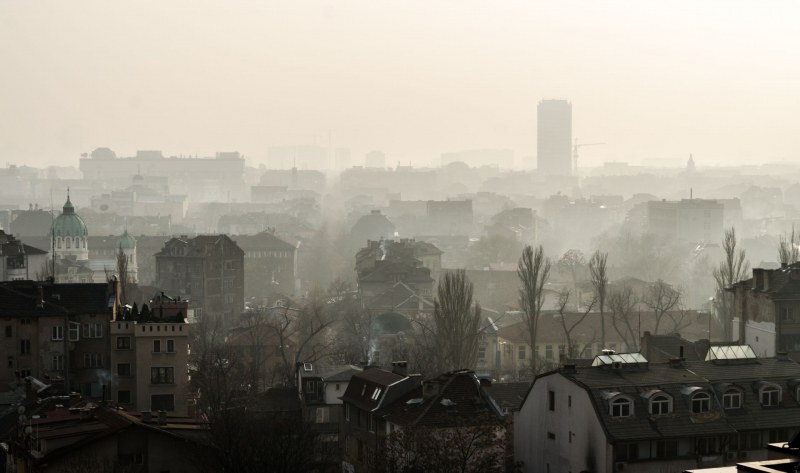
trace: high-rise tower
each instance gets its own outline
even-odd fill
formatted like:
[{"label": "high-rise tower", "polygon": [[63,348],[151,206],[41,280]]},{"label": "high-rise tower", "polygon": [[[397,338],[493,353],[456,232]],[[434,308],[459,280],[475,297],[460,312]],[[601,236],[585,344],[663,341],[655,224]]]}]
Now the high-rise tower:
[{"label": "high-rise tower", "polygon": [[539,173],[558,176],[567,176],[572,175],[572,104],[565,100],[543,100],[538,103],[537,114],[537,166]]}]

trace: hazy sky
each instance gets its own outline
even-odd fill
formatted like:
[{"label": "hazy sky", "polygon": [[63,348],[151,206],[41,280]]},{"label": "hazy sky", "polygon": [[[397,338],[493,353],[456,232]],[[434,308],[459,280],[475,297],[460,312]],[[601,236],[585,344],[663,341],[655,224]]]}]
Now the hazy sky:
[{"label": "hazy sky", "polygon": [[671,1],[502,1],[428,0],[250,1],[240,0],[94,1],[0,0],[0,163],[78,165],[79,154],[104,145],[127,157],[139,149],[161,149],[167,154],[210,155],[219,150],[239,150],[257,164],[265,160],[269,146],[319,143],[352,148],[352,163],[361,164],[365,151],[383,149],[389,162],[428,164],[445,151],[485,147],[514,149],[519,159],[536,153],[536,103],[543,98],[566,98],[573,102],[574,136],[586,141],[604,141],[608,145],[583,149],[582,164],[596,165],[608,160],[686,159],[693,152],[697,165],[800,160],[800,31],[800,2]]}]

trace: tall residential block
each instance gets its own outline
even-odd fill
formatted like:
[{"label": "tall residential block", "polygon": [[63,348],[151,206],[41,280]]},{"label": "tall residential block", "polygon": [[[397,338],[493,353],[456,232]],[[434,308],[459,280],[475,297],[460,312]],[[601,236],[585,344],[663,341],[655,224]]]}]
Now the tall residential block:
[{"label": "tall residential block", "polygon": [[543,100],[538,103],[537,114],[537,169],[542,174],[558,176],[567,176],[572,175],[572,159],[571,155],[572,141],[572,104],[565,100]]}]

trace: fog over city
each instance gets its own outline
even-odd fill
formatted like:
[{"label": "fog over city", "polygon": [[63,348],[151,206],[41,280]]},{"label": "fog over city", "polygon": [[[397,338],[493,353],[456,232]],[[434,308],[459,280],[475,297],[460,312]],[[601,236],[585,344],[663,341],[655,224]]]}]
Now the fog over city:
[{"label": "fog over city", "polygon": [[800,471],[800,95],[800,4],[795,2],[715,1],[293,1],[6,1],[0,9],[0,361],[0,472],[164,472],[471,473]]},{"label": "fog over city", "polygon": [[800,82],[799,38],[794,29],[800,9],[796,2],[690,2],[484,2],[478,1],[336,2],[315,0],[300,2],[251,1],[201,2],[179,0],[168,2],[4,2],[0,7],[0,55],[3,59],[0,128],[0,149],[5,161],[39,165],[73,165],[76,156],[104,144],[127,156],[139,149],[162,149],[171,154],[208,155],[219,149],[240,149],[252,165],[269,164],[267,149],[272,146],[327,144],[349,148],[358,159],[373,148],[385,151],[393,164],[431,165],[443,151],[483,148],[513,149],[516,167],[535,154],[536,103],[542,98],[570,99],[575,105],[575,137],[608,143],[585,154],[587,166],[612,161],[676,163],[692,152],[708,166],[796,160],[797,93]]}]

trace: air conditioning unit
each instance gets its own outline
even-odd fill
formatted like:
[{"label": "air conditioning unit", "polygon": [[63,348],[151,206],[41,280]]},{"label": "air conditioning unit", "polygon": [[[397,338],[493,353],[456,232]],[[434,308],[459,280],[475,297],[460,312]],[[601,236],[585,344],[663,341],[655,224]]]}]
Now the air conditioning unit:
[{"label": "air conditioning unit", "polygon": [[616,466],[615,471],[620,472],[620,471],[624,471],[627,463],[625,462],[616,462]]}]

